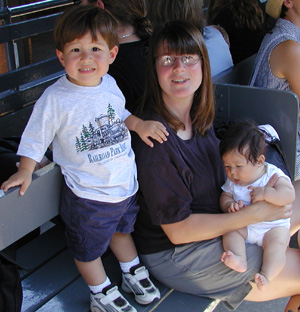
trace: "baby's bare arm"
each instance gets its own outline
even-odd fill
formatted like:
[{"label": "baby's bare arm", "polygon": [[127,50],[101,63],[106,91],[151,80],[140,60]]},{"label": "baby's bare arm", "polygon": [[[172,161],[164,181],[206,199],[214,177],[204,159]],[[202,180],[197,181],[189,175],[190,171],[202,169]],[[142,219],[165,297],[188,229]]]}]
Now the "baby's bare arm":
[{"label": "baby's bare arm", "polygon": [[264,200],[270,203],[275,205],[282,206],[292,203],[295,199],[295,191],[293,186],[286,178],[282,177],[280,177],[277,181],[273,187],[265,186],[267,187],[260,187],[256,188],[250,187],[248,188],[252,189],[251,194],[250,192],[252,203],[253,203]]},{"label": "baby's bare arm", "polygon": [[223,192],[220,197],[219,203],[222,210],[222,211],[227,212],[235,212],[239,210],[243,207],[243,205],[242,201],[235,202],[231,193]]}]

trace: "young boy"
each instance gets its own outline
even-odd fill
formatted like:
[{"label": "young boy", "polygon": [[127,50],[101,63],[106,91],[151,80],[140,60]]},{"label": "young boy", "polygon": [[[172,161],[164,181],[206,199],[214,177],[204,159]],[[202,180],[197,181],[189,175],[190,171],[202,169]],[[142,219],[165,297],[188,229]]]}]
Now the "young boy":
[{"label": "young boy", "polygon": [[[245,206],[258,201],[265,201],[272,204],[282,206],[292,203],[295,198],[295,191],[289,177],[284,174],[280,169],[271,164],[265,162],[265,154],[266,144],[263,135],[254,123],[250,122],[241,122],[233,125],[227,131],[219,146],[221,156],[224,163],[226,174],[228,179],[222,187],[223,192],[220,198],[220,203],[221,209],[225,212],[235,212]],[[263,262],[261,272],[256,274],[254,278],[259,290],[265,290],[268,283],[276,277],[285,265],[285,255],[290,237],[289,229],[290,221],[288,218],[271,222],[263,222],[251,225],[236,231],[231,232],[223,236],[223,240],[224,252],[221,259],[227,266],[239,272],[245,272],[247,269],[247,262],[245,250],[245,243],[256,244],[263,247],[264,251]],[[271,187],[267,184],[271,178],[276,174],[278,178],[274,185]]]},{"label": "young boy", "polygon": [[106,274],[100,258],[109,246],[119,260],[122,271],[122,289],[127,292],[133,292],[137,303],[148,304],[161,297],[159,291],[150,280],[148,270],[141,265],[131,235],[138,210],[135,196],[138,186],[136,174],[136,167],[129,129],[137,132],[149,146],[154,146],[149,136],[162,143],[168,135],[164,126],[160,123],[152,121],[143,121],[132,115],[126,110],[124,97],[113,78],[107,74],[109,66],[114,60],[118,51],[117,25],[114,19],[105,11],[97,7],[83,6],[75,6],[70,10],[66,11],[57,22],[54,32],[57,55],[67,74],[47,89],[35,105],[31,118],[23,134],[18,153],[22,156],[18,171],[2,184],[1,188],[5,191],[11,187],[21,184],[20,195],[24,194],[30,183],[35,164],[41,160],[47,147],[53,142],[54,161],[60,166],[65,179],[60,214],[66,226],[66,234],[68,245],[74,255],[76,266],[91,290],[91,311],[136,311],[119,292],[118,287],[112,284]]}]

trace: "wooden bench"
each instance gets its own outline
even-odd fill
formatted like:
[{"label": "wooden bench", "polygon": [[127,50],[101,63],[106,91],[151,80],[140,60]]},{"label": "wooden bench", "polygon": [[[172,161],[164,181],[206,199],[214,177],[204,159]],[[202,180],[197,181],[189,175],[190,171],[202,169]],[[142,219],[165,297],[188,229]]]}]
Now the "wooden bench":
[{"label": "wooden bench", "polygon": [[255,54],[240,62],[228,69],[220,73],[212,78],[214,84],[219,83],[237,84],[240,85],[248,85],[250,81],[252,74],[257,54]]},{"label": "wooden bench", "polygon": [[[23,311],[48,311],[52,310],[59,311],[88,311],[88,289],[76,269],[72,257],[65,244],[62,226],[58,224],[20,249],[18,253],[18,259],[21,265],[30,268],[30,271],[21,271],[24,296]],[[260,123],[272,123],[283,139],[284,148],[293,148],[293,141],[295,142],[298,119],[298,99],[290,92],[272,90],[268,94],[269,90],[233,85],[216,84],[217,97],[216,120],[234,120],[244,117],[250,117],[256,119]],[[1,220],[0,231],[2,236],[0,250],[35,228],[43,224],[58,214],[58,208],[60,189],[62,178],[58,166],[55,166],[48,171],[44,168],[37,172],[32,183],[25,196],[19,197],[17,188],[11,191],[0,200],[0,212]],[[212,311],[216,305],[216,301],[181,293],[168,288],[156,282],[162,294],[162,299],[158,302],[145,307],[135,304],[131,295],[125,294],[129,301],[135,305],[138,311]],[[104,259],[104,264],[107,271],[112,280],[120,281],[121,273],[117,261],[110,252]],[[260,114],[265,108],[273,108],[269,114]],[[289,159],[289,164],[292,169],[294,161],[292,152]],[[290,138],[285,145],[285,138]]]},{"label": "wooden bench", "polygon": [[[21,271],[24,301],[22,311],[60,311],[85,312],[89,311],[89,291],[85,283],[79,274],[74,264],[73,258],[66,246],[63,230],[58,224],[41,235],[36,239],[18,250],[18,261],[23,265],[31,268],[30,271]],[[123,293],[126,298],[133,304],[138,311],[154,311],[158,312],[175,311],[181,312],[188,311],[212,311],[211,300],[177,292],[155,281],[161,292],[162,299],[159,301],[147,306],[142,306],[136,303],[132,295]],[[117,261],[111,252],[103,258],[103,262],[110,279],[117,282],[121,282],[121,272]]]}]

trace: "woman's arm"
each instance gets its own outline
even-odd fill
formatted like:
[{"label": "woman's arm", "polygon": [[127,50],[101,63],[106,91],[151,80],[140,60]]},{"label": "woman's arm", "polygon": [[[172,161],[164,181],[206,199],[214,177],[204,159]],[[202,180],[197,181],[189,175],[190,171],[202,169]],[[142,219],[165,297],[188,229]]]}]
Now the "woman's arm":
[{"label": "woman's arm", "polygon": [[258,202],[242,209],[234,213],[212,214],[191,214],[189,217],[182,221],[170,224],[164,224],[160,226],[173,244],[181,244],[210,239],[223,235],[226,233],[233,231],[251,224],[263,221],[273,221],[278,219],[290,217],[292,213],[291,208],[291,204],[283,207],[276,206],[265,202]]},{"label": "woman's arm", "polygon": [[269,60],[271,70],[274,75],[279,78],[285,78],[288,82],[293,90],[297,95],[300,99],[300,86],[299,82],[300,78],[300,44],[295,41],[289,40],[277,45],[273,50],[270,56],[270,62]]}]

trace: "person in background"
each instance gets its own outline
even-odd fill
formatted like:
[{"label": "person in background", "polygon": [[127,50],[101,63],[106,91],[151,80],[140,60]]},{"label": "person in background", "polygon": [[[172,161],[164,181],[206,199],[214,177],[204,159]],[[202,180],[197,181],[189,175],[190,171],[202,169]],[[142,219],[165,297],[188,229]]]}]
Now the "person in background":
[{"label": "person in background", "polygon": [[[251,86],[274,89],[292,91],[300,98],[300,86],[299,82],[300,76],[300,16],[299,1],[293,0],[268,0],[266,7],[266,13],[278,21],[272,31],[265,35],[257,56],[253,74],[250,83]],[[300,175],[300,123],[299,123],[297,148],[296,179],[299,179]]]},{"label": "person in background", "polygon": [[20,164],[17,172],[1,185],[3,192],[14,186],[20,185],[20,195],[24,195],[31,181],[33,169],[43,156],[48,146],[53,142],[53,159],[61,168],[65,181],[61,197],[60,215],[66,227],[65,231],[68,245],[74,256],[76,266],[91,291],[90,300],[90,308],[92,312],[104,311],[121,311],[136,312],[135,308],[122,296],[116,285],[111,283],[104,269],[101,258],[109,246],[119,261],[122,272],[122,290],[133,293],[137,302],[141,304],[148,304],[160,298],[159,291],[150,280],[148,271],[140,262],[131,234],[139,207],[136,202],[137,183],[135,157],[132,149],[129,129],[138,132],[149,146],[154,146],[149,136],[162,142],[167,134],[163,125],[154,121],[144,121],[132,115],[125,108],[125,99],[113,78],[107,74],[109,66],[114,60],[118,51],[117,24],[111,15],[102,9],[94,6],[73,6],[63,14],[57,22],[54,31],[54,37],[57,55],[67,74],[45,90],[34,106],[32,114],[23,134],[17,153],[21,156]]},{"label": "person in background", "polygon": [[[208,15],[207,20],[208,24],[218,25],[224,28],[229,37],[230,49],[234,64],[236,64],[258,52],[262,40],[265,34],[264,23],[264,16],[258,0],[232,0],[228,1],[212,1],[208,9]],[[214,12],[210,12],[211,9]]]},{"label": "person in background", "polygon": [[203,35],[208,52],[211,69],[211,73],[212,77],[233,66],[232,57],[229,48],[229,46],[221,32],[215,26],[205,26],[205,21],[203,17],[202,1],[198,0],[150,0],[147,9],[149,19],[151,20],[153,27],[155,27],[167,21],[176,20],[185,20],[192,23],[200,30]]},{"label": "person in background", "polygon": [[206,21],[207,25],[212,25],[215,17],[219,12],[222,8],[222,7],[230,2],[230,0],[209,0],[207,7],[206,17]]},{"label": "person in background", "polygon": [[148,42],[152,32],[152,27],[150,22],[146,15],[146,10],[144,0],[82,0],[80,4],[91,4],[96,5],[106,10],[116,19],[118,26],[119,51],[114,62],[110,67],[108,73],[115,78],[119,87],[124,95],[126,100],[125,106],[132,114],[139,110],[144,90],[145,78],[145,73],[147,50]]},{"label": "person in background", "polygon": [[[264,201],[254,203],[234,213],[223,213],[219,205],[221,187],[225,181],[225,172],[218,148],[219,143],[212,126],[215,111],[209,61],[204,40],[198,28],[185,21],[170,21],[155,29],[149,44],[146,84],[144,119],[161,121],[166,127],[169,133],[168,140],[162,144],[155,143],[154,148],[149,148],[135,135],[133,139],[133,146],[136,157],[139,186],[138,196],[140,207],[133,235],[140,258],[150,271],[159,281],[176,290],[192,294],[221,300],[231,309],[235,309],[243,300],[262,301],[299,294],[300,290],[300,255],[299,250],[288,248],[286,265],[279,275],[270,283],[265,291],[259,291],[252,281],[255,274],[260,271],[262,262],[262,248],[256,245],[247,245],[248,270],[242,274],[227,267],[220,259],[224,251],[221,236],[226,233],[262,221],[270,221],[291,217],[291,235],[300,229],[299,184],[295,182],[296,198],[291,212],[291,206],[275,206]],[[273,186],[275,181],[270,181],[268,185]]]}]

